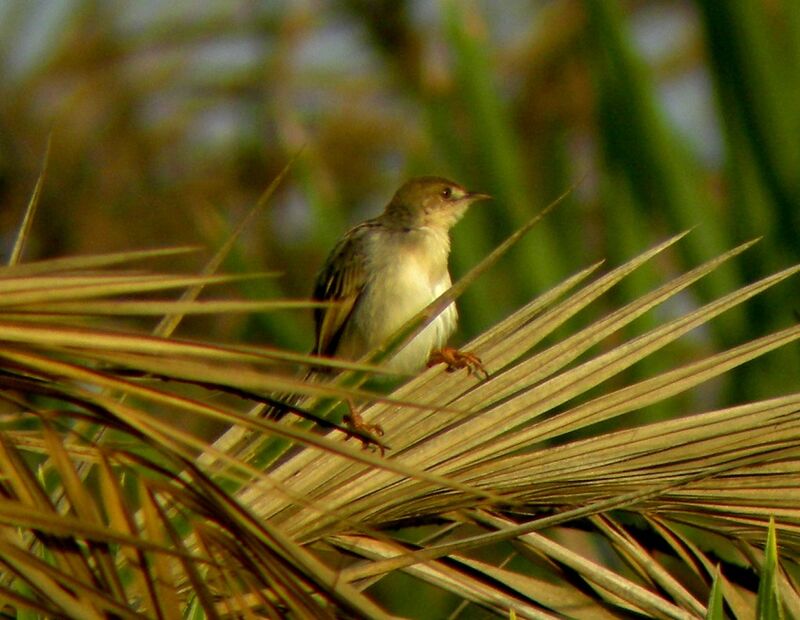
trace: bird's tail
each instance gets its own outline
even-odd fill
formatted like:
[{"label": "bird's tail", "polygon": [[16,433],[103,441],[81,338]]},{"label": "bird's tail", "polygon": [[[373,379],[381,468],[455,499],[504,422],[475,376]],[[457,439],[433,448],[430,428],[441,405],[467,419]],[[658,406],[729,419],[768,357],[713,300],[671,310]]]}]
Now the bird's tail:
[{"label": "bird's tail", "polygon": [[[313,421],[319,421],[303,406],[314,402],[317,397],[299,393],[282,393],[270,397],[267,405],[260,415],[275,420],[280,420],[288,414],[294,414]],[[315,383],[329,380],[334,374],[330,370],[322,368],[309,368],[301,380],[305,383]]]}]

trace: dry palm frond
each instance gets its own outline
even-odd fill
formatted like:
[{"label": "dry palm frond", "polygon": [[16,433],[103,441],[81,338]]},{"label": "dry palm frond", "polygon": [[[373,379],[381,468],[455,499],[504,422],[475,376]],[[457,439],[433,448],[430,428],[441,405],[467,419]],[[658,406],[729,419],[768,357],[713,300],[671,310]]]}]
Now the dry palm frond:
[{"label": "dry palm frond", "polygon": [[[228,281],[228,276],[186,276],[161,273],[108,271],[109,267],[175,254],[175,249],[67,259],[5,267],[0,274],[0,287],[4,292],[0,308],[0,400],[4,414],[0,438],[2,476],[0,597],[17,608],[49,616],[132,617],[140,613],[174,616],[197,604],[212,618],[224,608],[260,609],[276,615],[327,616],[333,608],[348,608],[358,614],[379,615],[381,610],[349,586],[336,586],[336,576],[301,546],[248,515],[192,464],[195,454],[208,444],[181,423],[190,414],[277,431],[283,436],[334,443],[314,434],[243,416],[241,404],[211,404],[219,387],[243,391],[256,398],[272,391],[303,390],[308,387],[276,370],[276,363],[310,364],[311,358],[279,351],[155,337],[118,323],[120,317],[154,314],[253,311],[253,301],[213,301],[130,300],[130,296]],[[341,397],[369,397],[369,393],[317,385],[311,393]],[[257,303],[260,311],[308,305],[306,301]],[[92,326],[70,324],[72,314],[88,319],[93,314]],[[205,402],[186,390],[199,385],[205,389]],[[242,464],[250,480],[260,472]],[[256,591],[257,601],[241,602]],[[115,319],[106,326],[103,316]]]},{"label": "dry palm frond", "polygon": [[[771,400],[649,423],[640,420],[625,430],[603,433],[601,424],[636,412],[693,388],[754,358],[800,338],[799,325],[622,387],[607,390],[588,400],[582,396],[716,316],[798,272],[797,266],[784,270],[662,324],[601,353],[591,354],[598,344],[652,308],[682,293],[686,288],[750,246],[746,244],[680,276],[547,348],[535,349],[554,330],[642,264],[679,240],[677,236],[561,299],[567,288],[577,286],[588,274],[588,270],[508,318],[468,345],[483,358],[491,375],[488,381],[432,368],[391,395],[432,408],[433,412],[380,402],[362,412],[366,419],[382,424],[390,450],[387,466],[378,468],[329,452],[305,449],[278,464],[268,475],[303,499],[244,488],[237,496],[258,514],[300,540],[330,545],[370,561],[344,571],[346,580],[373,579],[399,569],[498,611],[512,606],[524,618],[534,603],[565,614],[565,607],[532,595],[510,603],[495,587],[489,595],[481,588],[497,578],[493,568],[480,571],[486,580],[465,595],[466,573],[446,579],[445,556],[469,564],[468,551],[506,541],[533,546],[526,551],[580,573],[606,602],[655,615],[690,618],[704,613],[705,599],[690,594],[664,570],[636,533],[592,517],[616,509],[658,521],[663,532],[713,531],[731,544],[762,545],[769,517],[775,515],[784,563],[800,560],[800,485],[800,395],[792,394]],[[613,541],[626,561],[644,566],[634,578],[602,577],[609,569],[587,569],[591,562],[556,553],[536,530],[556,532],[575,519],[603,540]],[[471,524],[486,532],[439,545],[409,545],[391,533],[404,526],[440,523]],[[732,587],[723,588],[726,599],[741,610],[753,610]],[[398,475],[395,464],[419,471],[419,476]],[[526,572],[506,572],[509,581],[527,579]],[[714,574],[704,570],[699,576],[709,588]],[[444,477],[446,485],[431,484],[430,474]],[[479,491],[489,492],[500,500],[483,498]],[[793,587],[786,604],[799,597]],[[532,581],[522,591],[536,592]]]},{"label": "dry palm frond", "polygon": [[[513,608],[518,617],[614,617],[622,610],[659,617],[702,617],[720,559],[726,561],[716,582],[729,609],[739,618],[753,612],[756,585],[726,573],[738,564],[758,566],[769,518],[775,516],[783,572],[774,573],[784,606],[800,611],[794,568],[800,554],[800,398],[799,394],[658,421],[636,416],[645,408],[691,389],[799,337],[799,325],[626,384],[608,382],[704,323],[797,272],[792,267],[624,340],[621,331],[645,313],[679,295],[751,244],[746,244],[681,275],[560,339],[550,336],[624,278],[680,240],[678,235],[592,281],[596,266],[584,270],[522,308],[471,343],[491,373],[487,380],[431,368],[384,398],[355,387],[372,365],[335,362],[346,371],[340,380],[309,384],[276,371],[276,364],[318,365],[316,358],[276,350],[156,337],[118,325],[126,315],[252,310],[252,303],[129,299],[141,293],[222,282],[227,277],[115,272],[111,267],[154,256],[135,253],[50,264],[60,276],[34,264],[5,268],[0,277],[9,294],[0,304],[0,379],[6,416],[1,436],[3,483],[0,592],[10,604],[42,614],[169,614],[196,606],[212,617],[238,614],[320,616],[339,610],[375,618],[385,613],[361,591],[399,570],[499,614]],[[247,415],[253,402],[267,402],[269,392],[302,393],[323,404],[350,398],[372,403],[362,415],[383,425],[390,449],[385,458],[343,440],[344,430],[322,435],[305,426]],[[246,450],[222,439],[213,445],[184,426],[185,415],[218,422],[257,438]],[[70,317],[92,315],[92,325],[72,326]],[[506,559],[498,564],[480,553],[490,547]],[[622,419],[625,427],[609,432],[604,425]]]}]

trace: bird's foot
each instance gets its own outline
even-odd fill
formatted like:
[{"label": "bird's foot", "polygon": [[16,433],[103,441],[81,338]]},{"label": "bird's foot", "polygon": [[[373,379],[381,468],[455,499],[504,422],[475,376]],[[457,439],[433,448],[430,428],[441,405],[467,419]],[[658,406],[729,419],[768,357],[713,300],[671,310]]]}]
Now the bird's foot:
[{"label": "bird's foot", "polygon": [[480,358],[476,355],[470,352],[461,351],[451,347],[443,347],[442,349],[432,352],[427,363],[428,367],[441,363],[447,364],[446,372],[453,372],[459,369],[466,368],[469,374],[484,378],[488,378],[489,374],[486,370]]},{"label": "bird's foot", "polygon": [[358,411],[351,407],[349,414],[345,416],[343,420],[348,428],[347,438],[355,436],[362,442],[362,448],[366,449],[367,447],[372,446],[379,448],[382,456],[385,454],[385,445],[376,437],[381,437],[385,434],[382,428],[379,424],[373,424],[365,422]]}]

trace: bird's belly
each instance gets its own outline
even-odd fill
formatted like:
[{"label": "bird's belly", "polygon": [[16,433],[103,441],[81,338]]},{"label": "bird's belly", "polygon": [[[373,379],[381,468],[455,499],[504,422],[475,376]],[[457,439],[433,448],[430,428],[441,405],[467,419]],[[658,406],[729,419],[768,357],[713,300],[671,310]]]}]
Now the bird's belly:
[{"label": "bird's belly", "polygon": [[[404,324],[450,286],[449,276],[432,285],[428,275],[400,264],[392,271],[383,273],[381,279],[370,282],[363,293],[353,317],[354,338],[345,338],[348,342],[357,343],[360,351],[340,352],[352,359],[357,359],[385,342]],[[457,313],[455,304],[451,304],[441,313],[410,342],[383,364],[389,369],[399,373],[412,373],[423,367],[432,351],[443,346],[456,327]]]}]

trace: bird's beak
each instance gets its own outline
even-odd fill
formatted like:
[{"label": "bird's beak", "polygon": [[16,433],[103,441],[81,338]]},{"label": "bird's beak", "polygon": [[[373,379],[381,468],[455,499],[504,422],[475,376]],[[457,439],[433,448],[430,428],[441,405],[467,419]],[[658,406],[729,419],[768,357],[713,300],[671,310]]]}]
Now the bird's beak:
[{"label": "bird's beak", "polygon": [[490,195],[485,193],[475,192],[471,192],[466,196],[470,199],[470,204],[479,201],[491,199],[493,197]]}]

